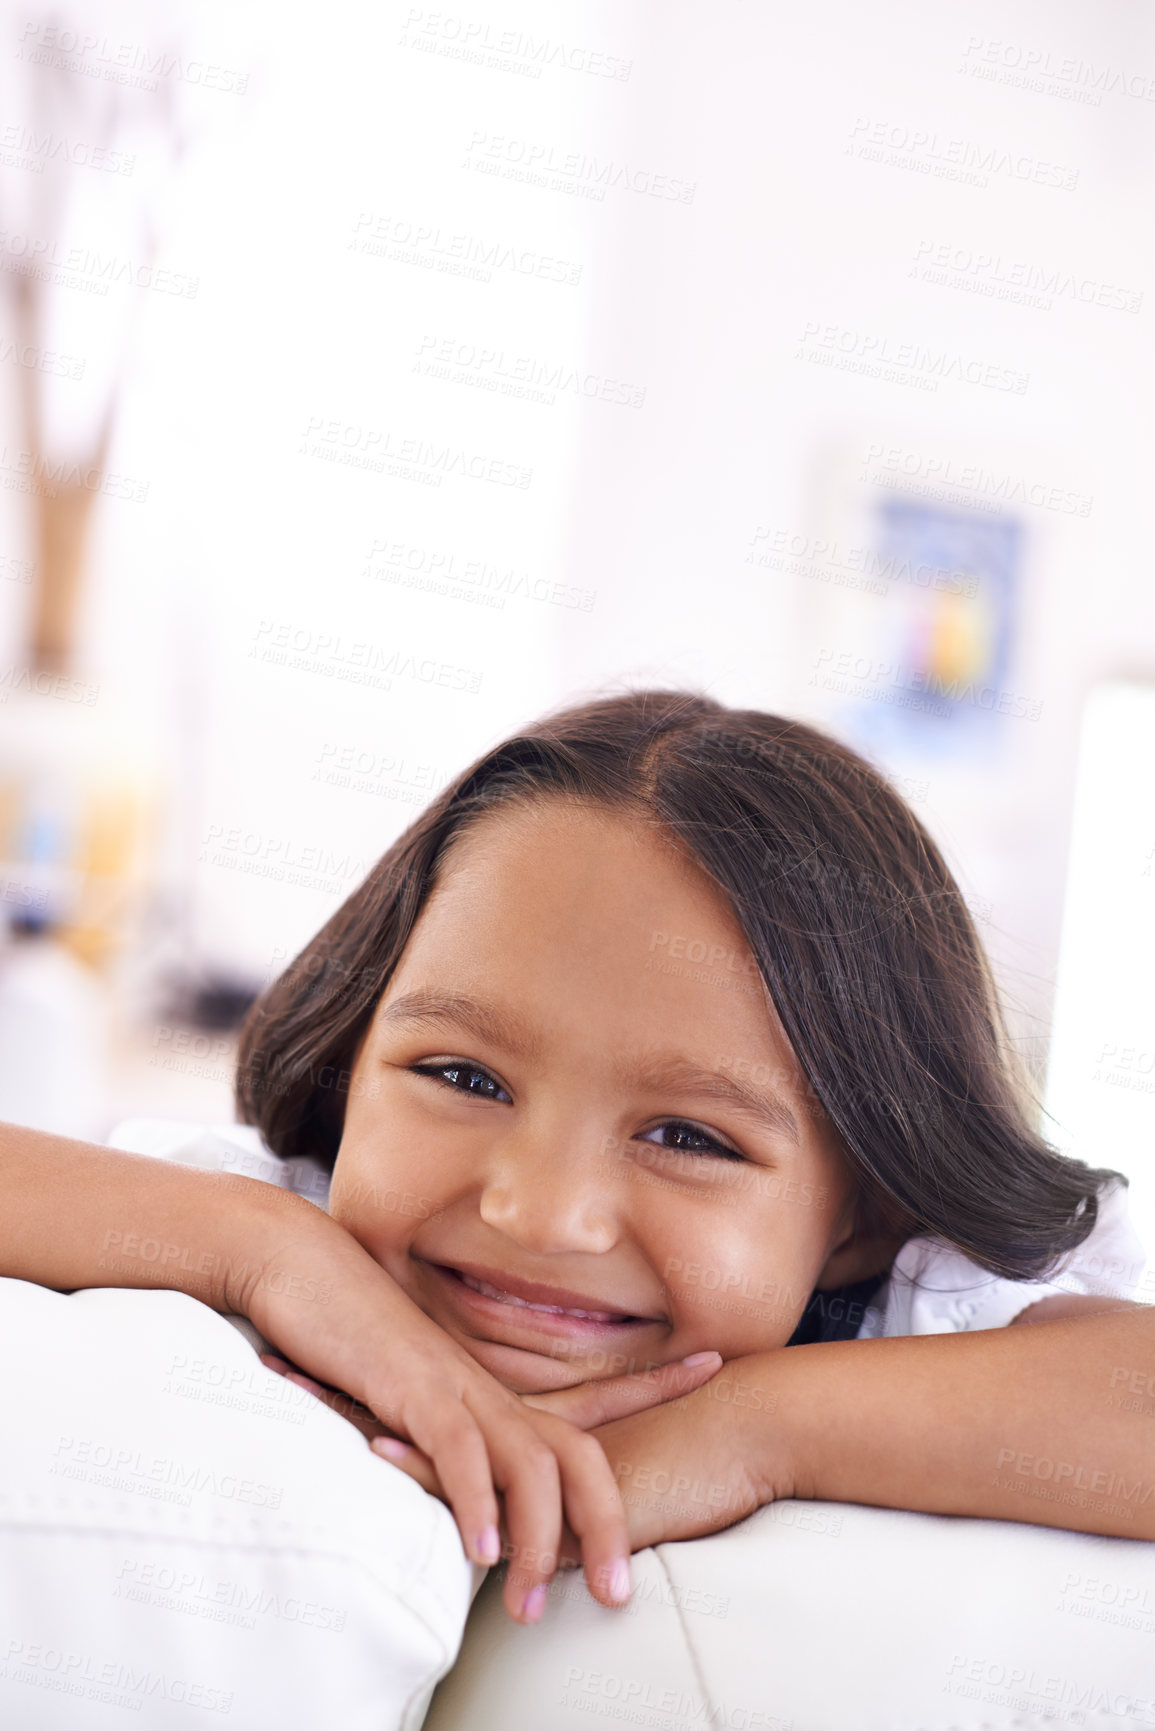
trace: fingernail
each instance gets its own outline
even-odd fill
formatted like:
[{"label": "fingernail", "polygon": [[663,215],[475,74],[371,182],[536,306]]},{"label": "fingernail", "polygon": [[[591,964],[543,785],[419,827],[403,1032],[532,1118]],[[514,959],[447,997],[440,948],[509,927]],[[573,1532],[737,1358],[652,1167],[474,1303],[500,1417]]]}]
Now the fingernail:
[{"label": "fingernail", "polygon": [[284,1374],[285,1379],[307,1391],[319,1397],[323,1397],[324,1391],[316,1381],[300,1373],[287,1370]]},{"label": "fingernail", "polygon": [[488,1565],[496,1563],[500,1556],[500,1538],[497,1528],[492,1525],[482,1531],[477,1540],[476,1547],[479,1560]]},{"label": "fingernail", "polygon": [[609,1592],[611,1597],[618,1601],[628,1600],[631,1590],[630,1571],[627,1559],[618,1558],[612,1566],[609,1576]]},{"label": "fingernail", "polygon": [[694,1353],[686,1357],[681,1361],[684,1366],[691,1367],[696,1367],[716,1358],[721,1363],[721,1354],[713,1350]]},{"label": "fingernail", "polygon": [[523,1606],[523,1618],[528,1623],[535,1623],[539,1621],[543,1613],[547,1595],[547,1587],[545,1583],[539,1583],[528,1593]]},{"label": "fingernail", "polygon": [[373,1451],[392,1460],[401,1460],[409,1451],[409,1445],[399,1439],[388,1437],[378,1437],[373,1439],[370,1446]]}]

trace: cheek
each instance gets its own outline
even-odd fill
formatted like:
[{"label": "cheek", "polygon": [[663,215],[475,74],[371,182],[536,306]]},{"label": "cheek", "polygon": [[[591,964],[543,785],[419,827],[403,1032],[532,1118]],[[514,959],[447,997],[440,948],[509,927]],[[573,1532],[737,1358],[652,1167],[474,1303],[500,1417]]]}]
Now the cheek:
[{"label": "cheek", "polygon": [[370,1159],[357,1143],[350,1144],[346,1136],[337,1158],[330,1195],[329,1214],[384,1266],[390,1258],[405,1254],[420,1227],[437,1213],[442,1203],[410,1161],[384,1157],[378,1149]]},{"label": "cheek", "polygon": [[649,1239],[677,1323],[709,1337],[708,1343],[729,1356],[783,1344],[789,1337],[805,1307],[826,1258],[828,1215],[812,1191],[786,1197],[777,1193],[783,1186],[759,1180],[763,1187],[725,1192],[699,1212],[683,1209],[663,1222],[663,1231]]}]

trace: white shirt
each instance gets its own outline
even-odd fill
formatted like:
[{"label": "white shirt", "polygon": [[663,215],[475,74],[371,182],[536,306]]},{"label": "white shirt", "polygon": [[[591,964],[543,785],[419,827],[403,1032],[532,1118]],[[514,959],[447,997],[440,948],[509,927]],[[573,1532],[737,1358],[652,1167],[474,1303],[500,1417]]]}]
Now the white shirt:
[{"label": "white shirt", "polygon": [[930,1236],[911,1238],[898,1253],[889,1274],[868,1308],[857,1339],[982,1330],[1006,1326],[1026,1308],[1048,1297],[1071,1294],[1139,1299],[1147,1256],[1128,1215],[1128,1186],[1115,1180],[1100,1191],[1097,1222],[1085,1241],[1066,1257],[1048,1281],[1014,1281],[993,1275],[941,1238]]},{"label": "white shirt", "polygon": [[[1006,1326],[1023,1310],[1044,1298],[1066,1294],[1142,1298],[1146,1253],[1129,1218],[1127,1185],[1114,1181],[1100,1193],[1097,1225],[1048,1281],[1014,1281],[993,1275],[941,1238],[927,1236],[910,1239],[897,1254],[890,1273],[867,1308],[857,1339],[979,1330]],[[265,1146],[256,1128],[236,1125],[210,1126],[138,1118],[119,1125],[108,1140],[113,1147],[214,1171],[226,1171],[276,1184],[327,1208],[330,1175],[318,1162],[303,1156],[283,1161]],[[232,1319],[252,1338],[257,1333],[246,1319]]]}]

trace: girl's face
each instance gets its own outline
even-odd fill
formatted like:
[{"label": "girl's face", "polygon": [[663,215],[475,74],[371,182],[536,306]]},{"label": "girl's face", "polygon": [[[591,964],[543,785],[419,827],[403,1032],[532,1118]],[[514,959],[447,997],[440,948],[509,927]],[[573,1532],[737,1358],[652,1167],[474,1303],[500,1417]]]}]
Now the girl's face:
[{"label": "girl's face", "polygon": [[728,903],[703,872],[645,822],[555,799],[500,809],[463,833],[452,848],[356,1055],[329,1209],[430,1317],[512,1390],[533,1393],[716,1349],[727,1359],[787,1342],[815,1286],[839,1286],[885,1265],[879,1247],[853,1237],[853,1187],[834,1135],[807,1088]]}]

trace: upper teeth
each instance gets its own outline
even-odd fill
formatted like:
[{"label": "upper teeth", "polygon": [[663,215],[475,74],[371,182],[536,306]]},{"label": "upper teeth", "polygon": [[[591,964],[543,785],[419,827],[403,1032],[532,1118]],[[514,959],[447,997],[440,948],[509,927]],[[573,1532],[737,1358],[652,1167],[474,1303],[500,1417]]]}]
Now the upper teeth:
[{"label": "upper teeth", "polygon": [[567,1308],[555,1305],[532,1303],[464,1273],[460,1273],[459,1277],[467,1286],[483,1295],[504,1303],[557,1315],[571,1316],[583,1319],[611,1322],[617,1319],[617,1313],[601,1312]]}]

